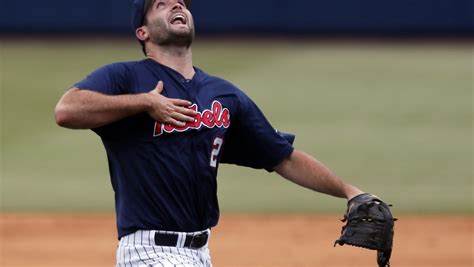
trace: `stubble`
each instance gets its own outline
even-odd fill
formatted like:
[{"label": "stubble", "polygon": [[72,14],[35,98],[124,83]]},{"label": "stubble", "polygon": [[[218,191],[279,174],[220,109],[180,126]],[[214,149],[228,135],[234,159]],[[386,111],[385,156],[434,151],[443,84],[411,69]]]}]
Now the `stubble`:
[{"label": "stubble", "polygon": [[170,28],[167,22],[161,19],[156,19],[156,20],[149,22],[150,34],[150,40],[154,43],[160,46],[171,46],[190,47],[193,41],[195,33],[193,25],[186,30],[174,30]]}]

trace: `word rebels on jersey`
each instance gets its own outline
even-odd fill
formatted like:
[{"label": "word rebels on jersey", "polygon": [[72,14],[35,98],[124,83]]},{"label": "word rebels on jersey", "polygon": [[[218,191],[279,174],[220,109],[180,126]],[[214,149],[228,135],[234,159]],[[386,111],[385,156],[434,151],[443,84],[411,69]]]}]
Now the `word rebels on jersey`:
[{"label": "word rebels on jersey", "polygon": [[218,101],[212,101],[211,109],[207,109],[201,112],[198,112],[198,107],[195,103],[189,108],[197,112],[197,115],[194,117],[196,121],[186,123],[185,126],[180,127],[162,123],[158,122],[155,123],[154,134],[155,137],[162,135],[165,131],[167,133],[178,132],[182,132],[186,131],[190,129],[199,129],[203,126],[208,128],[221,127],[228,128],[230,124],[230,113],[227,108],[223,108],[222,104]]}]

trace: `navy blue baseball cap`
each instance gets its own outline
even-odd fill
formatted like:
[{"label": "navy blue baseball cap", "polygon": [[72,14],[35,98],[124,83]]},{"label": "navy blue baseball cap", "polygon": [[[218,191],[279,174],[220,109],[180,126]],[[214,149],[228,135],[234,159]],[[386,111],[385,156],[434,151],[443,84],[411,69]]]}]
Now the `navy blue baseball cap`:
[{"label": "navy blue baseball cap", "polygon": [[[135,30],[143,25],[146,14],[153,0],[134,0],[132,8],[132,22],[133,30]],[[187,8],[191,10],[191,0],[184,0],[185,3]]]}]

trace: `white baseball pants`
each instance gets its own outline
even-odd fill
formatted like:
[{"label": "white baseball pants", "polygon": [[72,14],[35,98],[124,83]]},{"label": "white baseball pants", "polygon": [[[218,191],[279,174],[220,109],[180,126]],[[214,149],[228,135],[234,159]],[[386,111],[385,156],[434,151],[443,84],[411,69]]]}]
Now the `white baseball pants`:
[{"label": "white baseball pants", "polygon": [[[122,237],[119,242],[116,253],[117,267],[212,267],[209,251],[207,242],[203,247],[197,249],[185,248],[184,243],[186,236],[194,233],[167,232],[163,231],[144,231],[140,230],[132,234]],[[155,243],[155,232],[164,233],[171,233],[179,235],[176,246],[157,246]]]}]

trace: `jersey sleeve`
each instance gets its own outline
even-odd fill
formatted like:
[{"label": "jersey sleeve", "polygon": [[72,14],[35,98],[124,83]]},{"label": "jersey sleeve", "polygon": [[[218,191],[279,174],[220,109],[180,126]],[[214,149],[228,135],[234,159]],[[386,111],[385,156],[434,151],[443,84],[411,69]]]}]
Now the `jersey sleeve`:
[{"label": "jersey sleeve", "polygon": [[83,90],[89,90],[109,95],[114,95],[123,94],[127,93],[127,89],[129,84],[127,72],[127,68],[119,63],[116,63],[104,66],[96,70],[90,74],[84,79],[73,86]]},{"label": "jersey sleeve", "polygon": [[[129,71],[125,64],[118,63],[114,63],[99,68],[91,73],[84,79],[73,86],[83,90],[88,90],[108,95],[130,94],[130,78]],[[92,129],[95,133],[102,137],[111,136],[117,136],[117,134],[125,131],[129,124],[129,118],[126,118],[119,121],[96,128]]]},{"label": "jersey sleeve", "polygon": [[240,109],[238,113],[231,122],[231,126],[226,136],[221,158],[221,163],[226,163],[266,170],[270,171],[293,152],[294,149],[292,145],[295,136],[291,134],[283,134],[274,129],[254,102],[249,97],[242,93],[240,97]]}]

